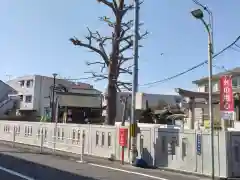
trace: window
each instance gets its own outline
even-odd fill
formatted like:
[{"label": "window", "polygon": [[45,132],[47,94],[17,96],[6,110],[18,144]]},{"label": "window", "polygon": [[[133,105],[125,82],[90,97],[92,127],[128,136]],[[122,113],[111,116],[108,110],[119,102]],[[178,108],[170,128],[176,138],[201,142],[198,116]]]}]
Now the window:
[{"label": "window", "polygon": [[204,92],[208,92],[209,90],[208,86],[209,88],[208,84],[205,84],[204,87]]},{"label": "window", "polygon": [[23,87],[24,87],[24,80],[20,81],[19,82],[20,86]]},{"label": "window", "polygon": [[219,91],[219,83],[217,82],[213,84],[213,92],[215,92]]},{"label": "window", "polygon": [[25,101],[27,103],[31,103],[32,101],[32,96],[30,95],[28,96],[26,96]]},{"label": "window", "polygon": [[232,86],[234,87],[238,87],[239,83],[238,82],[238,77],[233,77],[232,82]]},{"label": "window", "polygon": [[19,97],[21,102],[22,100],[23,102],[23,95],[21,95]]},{"label": "window", "polygon": [[26,84],[27,88],[29,88],[33,86],[33,80],[27,80]]}]

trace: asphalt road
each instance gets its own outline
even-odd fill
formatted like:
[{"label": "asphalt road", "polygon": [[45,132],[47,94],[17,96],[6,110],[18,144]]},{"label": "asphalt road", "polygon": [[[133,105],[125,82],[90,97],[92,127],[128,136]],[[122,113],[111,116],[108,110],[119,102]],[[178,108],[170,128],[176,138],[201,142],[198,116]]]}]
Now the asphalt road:
[{"label": "asphalt road", "polygon": [[6,180],[25,180],[15,175],[13,175],[10,173],[0,170],[0,178]]},{"label": "asphalt road", "polygon": [[[40,154],[36,152],[27,150],[25,149],[13,148],[7,145],[0,144],[0,179],[15,180],[53,180],[51,179],[65,180],[120,180],[124,179],[129,180],[150,180],[148,179],[157,180],[193,180],[204,179],[198,177],[182,175],[183,174],[172,173],[158,170],[142,169],[135,168],[131,166],[122,166],[114,162],[111,164],[101,161],[92,159],[84,163],[79,163],[74,159],[68,159],[70,157],[56,156],[49,154]],[[11,171],[6,173],[6,169]],[[21,178],[20,176],[25,176],[25,178]]]}]

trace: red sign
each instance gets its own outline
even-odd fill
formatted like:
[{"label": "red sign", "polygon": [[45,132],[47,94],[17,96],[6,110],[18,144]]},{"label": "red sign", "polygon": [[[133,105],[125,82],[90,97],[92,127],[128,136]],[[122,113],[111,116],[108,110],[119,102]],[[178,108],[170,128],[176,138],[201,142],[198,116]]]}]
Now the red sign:
[{"label": "red sign", "polygon": [[233,99],[232,82],[232,77],[230,76],[222,76],[220,79],[220,111],[228,113],[229,112],[234,112],[234,103]]},{"label": "red sign", "polygon": [[126,128],[120,128],[119,131],[119,145],[125,147],[127,146],[128,134],[128,129]]}]

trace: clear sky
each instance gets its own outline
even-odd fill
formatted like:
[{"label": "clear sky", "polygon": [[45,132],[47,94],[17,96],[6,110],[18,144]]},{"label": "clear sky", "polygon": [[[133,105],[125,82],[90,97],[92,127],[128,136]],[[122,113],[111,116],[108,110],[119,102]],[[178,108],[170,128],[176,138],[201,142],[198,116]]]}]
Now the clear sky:
[{"label": "clear sky", "polygon": [[[1,0],[0,3],[0,54],[1,64],[0,79],[6,80],[8,74],[14,77],[29,74],[34,74],[51,75],[54,71],[65,77],[77,78],[86,77],[84,72],[90,70],[84,63],[88,60],[96,60],[97,56],[85,49],[76,48],[67,40],[71,37],[76,36],[80,38],[85,36],[87,32],[86,27],[106,32],[108,27],[98,21],[98,17],[109,14],[108,9],[94,0]],[[141,21],[145,23],[144,28],[150,32],[148,38],[141,43],[145,46],[140,49],[139,69],[139,84],[142,84],[162,79],[175,74],[207,59],[207,35],[200,21],[195,20],[190,13],[192,9],[198,7],[190,0],[146,0],[141,7]],[[219,51],[234,40],[240,35],[240,13],[239,9],[240,5],[240,0],[201,0],[202,4],[207,4],[214,14],[214,38],[215,52]],[[140,86],[140,91],[156,93],[171,93],[178,87],[191,89],[194,88],[191,82],[204,76],[207,75],[207,65],[197,69],[190,73],[165,83],[156,85],[152,87],[144,87]],[[232,68],[236,66],[240,66],[240,53],[233,49],[229,50],[217,58],[215,64],[227,68]],[[89,82],[94,83],[95,87],[103,90],[106,86],[106,82]],[[220,69],[214,69],[217,73]]]}]

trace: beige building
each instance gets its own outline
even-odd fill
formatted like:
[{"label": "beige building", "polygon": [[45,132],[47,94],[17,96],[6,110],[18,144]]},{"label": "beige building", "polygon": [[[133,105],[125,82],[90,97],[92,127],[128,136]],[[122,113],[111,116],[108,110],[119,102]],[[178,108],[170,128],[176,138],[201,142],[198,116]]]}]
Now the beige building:
[{"label": "beige building", "polygon": [[[213,75],[213,92],[218,92],[220,91],[219,82],[220,77],[224,75],[230,75],[232,76],[232,80],[233,90],[235,92],[240,92],[240,67],[236,67],[238,68],[235,68],[225,72],[223,72]],[[193,85],[194,83],[197,87],[197,91],[200,92],[208,92],[208,77],[205,77],[198,80],[193,81]]]},{"label": "beige building", "polygon": [[[239,110],[238,100],[240,89],[240,68],[238,67],[231,70],[213,75],[213,116],[216,128],[223,128],[225,122],[226,127],[231,126],[235,123],[232,122],[238,122],[240,117]],[[209,120],[208,113],[209,115],[208,100],[209,93],[208,84],[208,77],[205,77],[198,80],[193,81],[194,84],[197,85],[197,90],[196,92],[185,90],[178,88],[177,91],[179,94],[187,99],[186,104],[187,108],[189,108],[188,118],[187,119],[186,123],[188,127],[193,128],[197,128],[196,124],[198,124],[197,126],[204,126],[208,128],[209,128]],[[221,121],[219,101],[220,99],[220,91],[219,80],[222,75],[231,75],[232,77],[232,82],[235,101],[235,113],[232,121]]]}]

